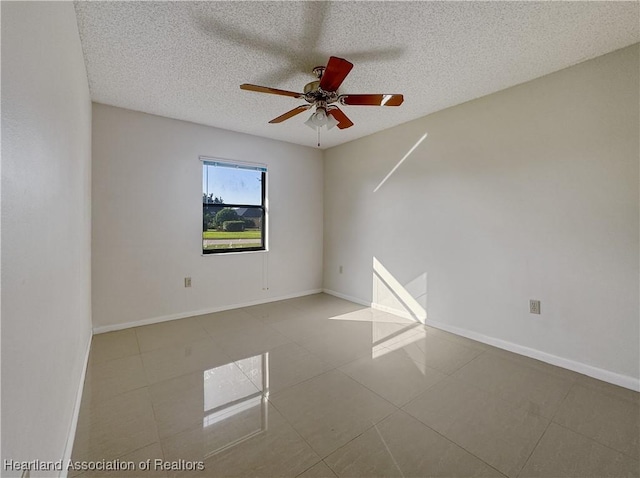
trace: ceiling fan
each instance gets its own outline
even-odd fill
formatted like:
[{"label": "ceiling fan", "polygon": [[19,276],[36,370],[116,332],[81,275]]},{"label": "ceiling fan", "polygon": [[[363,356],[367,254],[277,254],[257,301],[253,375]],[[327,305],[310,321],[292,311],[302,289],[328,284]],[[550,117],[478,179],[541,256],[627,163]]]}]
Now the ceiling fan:
[{"label": "ceiling fan", "polygon": [[338,89],[353,67],[352,63],[344,59],[331,56],[326,67],[322,66],[316,67],[312,70],[318,79],[305,85],[302,93],[249,84],[243,84],[239,87],[244,90],[280,95],[303,99],[309,104],[299,106],[273,119],[269,123],[280,123],[311,108],[315,107],[315,111],[305,123],[311,128],[318,129],[325,125],[328,130],[336,126],[340,129],[352,127],[353,123],[335,103],[352,106],[400,106],[403,102],[403,95],[399,94],[338,94]]}]

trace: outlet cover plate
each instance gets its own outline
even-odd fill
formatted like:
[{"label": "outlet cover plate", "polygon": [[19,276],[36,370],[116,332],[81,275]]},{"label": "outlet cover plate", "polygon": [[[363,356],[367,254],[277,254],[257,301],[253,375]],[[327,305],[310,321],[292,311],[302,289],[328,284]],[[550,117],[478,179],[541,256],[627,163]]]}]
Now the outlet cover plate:
[{"label": "outlet cover plate", "polygon": [[540,302],[539,300],[530,300],[530,313],[533,314],[537,314],[539,315],[541,313]]}]

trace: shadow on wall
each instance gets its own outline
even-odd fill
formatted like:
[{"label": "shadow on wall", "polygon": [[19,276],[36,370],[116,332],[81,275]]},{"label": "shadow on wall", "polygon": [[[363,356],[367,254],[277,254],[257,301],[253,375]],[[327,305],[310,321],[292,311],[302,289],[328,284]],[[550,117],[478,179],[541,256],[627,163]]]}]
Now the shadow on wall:
[{"label": "shadow on wall", "polygon": [[408,318],[416,320],[424,324],[427,318],[426,308],[427,306],[427,273],[422,273],[414,279],[403,286],[376,257],[373,257],[372,300],[372,307],[381,310],[387,311]]}]

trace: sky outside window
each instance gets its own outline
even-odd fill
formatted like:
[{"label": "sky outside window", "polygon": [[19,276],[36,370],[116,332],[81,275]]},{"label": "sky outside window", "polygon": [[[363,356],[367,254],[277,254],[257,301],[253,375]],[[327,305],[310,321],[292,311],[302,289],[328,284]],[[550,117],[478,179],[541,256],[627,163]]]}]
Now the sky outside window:
[{"label": "sky outside window", "polygon": [[207,165],[205,163],[203,171],[203,193],[207,195],[213,194],[213,197],[222,197],[224,203],[229,204],[262,205],[262,173],[259,171]]}]

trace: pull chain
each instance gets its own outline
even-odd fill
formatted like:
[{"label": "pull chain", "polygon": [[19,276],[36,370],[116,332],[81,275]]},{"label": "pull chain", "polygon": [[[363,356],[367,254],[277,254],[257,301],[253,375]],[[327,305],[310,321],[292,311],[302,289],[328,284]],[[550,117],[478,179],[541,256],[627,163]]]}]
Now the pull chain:
[{"label": "pull chain", "polygon": [[317,127],[317,146],[320,147],[320,127]]}]

